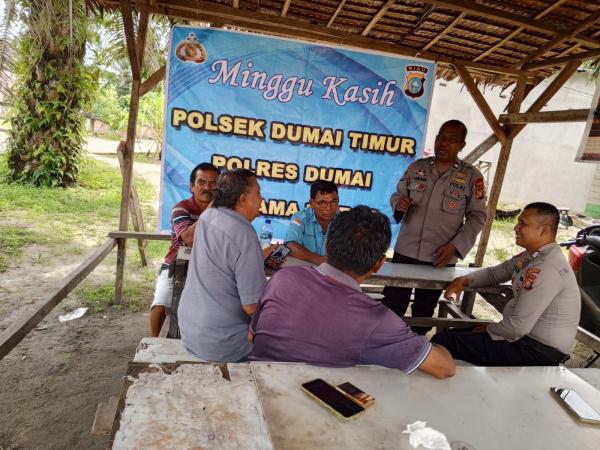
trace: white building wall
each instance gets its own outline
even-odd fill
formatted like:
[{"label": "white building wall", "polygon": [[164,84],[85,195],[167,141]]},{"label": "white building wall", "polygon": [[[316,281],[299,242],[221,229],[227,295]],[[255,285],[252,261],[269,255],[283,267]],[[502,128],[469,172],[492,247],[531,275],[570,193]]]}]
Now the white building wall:
[{"label": "white building wall", "polygon": [[[573,162],[585,127],[585,122],[548,124],[528,124],[514,140],[500,198],[500,203],[521,206],[532,201],[547,201],[557,206],[570,208],[573,212],[584,212],[597,164]],[[446,82],[437,80],[434,91],[425,145],[425,149],[433,149],[435,137],[440,125],[447,120],[455,118],[463,121],[468,127],[467,145],[460,155],[464,157],[493,132],[466,89],[457,82]],[[556,110],[590,108],[595,84],[589,81],[587,73],[576,73],[542,110]],[[496,116],[503,113],[510,96],[512,88],[502,93],[499,88],[487,88],[483,94]],[[490,188],[492,182],[501,145],[497,144],[481,157],[482,161],[493,162],[490,175]],[[521,111],[525,111],[548,85],[551,80],[546,80],[534,89],[524,101]]]}]

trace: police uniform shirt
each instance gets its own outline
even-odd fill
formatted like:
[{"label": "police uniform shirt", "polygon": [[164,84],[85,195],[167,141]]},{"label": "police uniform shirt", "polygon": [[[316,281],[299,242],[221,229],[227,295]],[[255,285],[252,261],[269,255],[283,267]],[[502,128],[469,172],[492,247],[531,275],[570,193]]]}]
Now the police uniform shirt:
[{"label": "police uniform shirt", "polygon": [[294,242],[303,246],[308,250],[322,256],[326,256],[326,242],[331,224],[330,222],[325,233],[323,233],[321,225],[317,221],[313,208],[308,208],[297,213],[292,216],[291,222],[285,237],[285,243]]},{"label": "police uniform shirt", "polygon": [[573,272],[556,242],[543,246],[532,255],[524,252],[499,265],[474,272],[468,276],[471,287],[496,285],[512,279],[513,298],[506,305],[503,311],[503,318],[500,322],[488,325],[487,332],[493,340],[506,340],[513,342],[524,336],[528,336],[542,343],[555,348],[565,354],[569,354],[575,339],[580,315],[581,302],[579,289]]},{"label": "police uniform shirt", "polygon": [[[397,191],[393,193],[390,200],[393,212],[401,196],[411,197],[412,204],[402,218],[401,227],[394,250],[400,254],[426,262],[436,261],[433,254],[438,248],[448,243],[453,244],[461,258],[465,257],[473,246],[477,235],[483,228],[486,217],[484,180],[480,171],[468,163],[458,160],[444,173],[440,176],[435,165],[434,157],[414,161],[402,176],[397,186]],[[458,258],[454,257],[448,262],[452,265]]]}]

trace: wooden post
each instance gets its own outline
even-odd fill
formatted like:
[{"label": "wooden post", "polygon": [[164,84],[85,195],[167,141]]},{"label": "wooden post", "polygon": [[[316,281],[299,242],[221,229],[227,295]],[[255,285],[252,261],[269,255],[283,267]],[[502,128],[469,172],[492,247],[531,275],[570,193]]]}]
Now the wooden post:
[{"label": "wooden post", "polygon": [[[140,19],[140,28],[135,42],[135,33],[131,8],[128,0],[120,0],[120,7],[123,19],[127,47],[132,73],[132,82],[129,111],[126,145],[123,150],[123,177],[121,197],[121,204],[119,226],[119,231],[128,231],[129,204],[131,188],[131,182],[137,118],[140,94],[142,60],[137,50],[144,48],[146,37],[148,18],[148,13],[144,12]],[[114,303],[119,305],[122,301],[123,282],[126,250],[126,239],[118,239],[117,250],[117,261],[115,283]]]},{"label": "wooden post", "polygon": [[[486,222],[480,236],[479,243],[474,265],[481,268],[495,216],[495,213],[505,174],[513,141],[509,134],[511,130],[510,126],[504,129],[506,139],[502,146],[499,158],[496,167],[493,186],[488,197],[487,212]],[[511,101],[508,106],[508,113],[514,113],[519,111],[523,100],[526,94],[526,80],[522,77],[517,84]],[[462,311],[470,317],[472,313],[476,295],[473,291],[464,295],[461,306]]]},{"label": "wooden post", "polygon": [[[137,232],[144,232],[144,222],[139,201],[139,197],[137,191],[134,179],[132,174],[131,180],[130,199],[130,207],[131,217],[134,229]],[[146,249],[146,241],[141,239],[137,240],[142,266],[147,266],[147,259],[145,251]],[[122,174],[124,177],[124,172],[123,167],[124,163],[123,156],[123,149],[126,145],[124,141],[121,141],[117,148],[117,154]]]}]

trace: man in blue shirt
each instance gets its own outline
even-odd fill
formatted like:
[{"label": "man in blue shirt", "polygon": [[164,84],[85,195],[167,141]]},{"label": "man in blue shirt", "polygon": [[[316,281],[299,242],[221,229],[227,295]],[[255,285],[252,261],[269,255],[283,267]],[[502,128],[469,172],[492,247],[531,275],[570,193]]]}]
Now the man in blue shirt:
[{"label": "man in blue shirt", "polygon": [[293,215],[290,225],[285,238],[285,244],[291,251],[291,256],[316,264],[321,264],[326,261],[326,243],[330,225],[333,219],[337,215],[339,206],[339,199],[337,186],[332,182],[319,180],[311,185],[309,207]]}]

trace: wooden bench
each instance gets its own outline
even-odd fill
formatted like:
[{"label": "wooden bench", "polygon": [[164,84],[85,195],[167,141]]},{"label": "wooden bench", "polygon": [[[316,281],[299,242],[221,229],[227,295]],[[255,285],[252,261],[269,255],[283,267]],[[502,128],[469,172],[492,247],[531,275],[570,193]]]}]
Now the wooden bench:
[{"label": "wooden bench", "polygon": [[590,367],[594,362],[600,358],[600,337],[599,337],[580,327],[578,327],[577,335],[576,336],[576,340],[590,348],[593,352],[592,356],[587,359],[585,367]]}]

